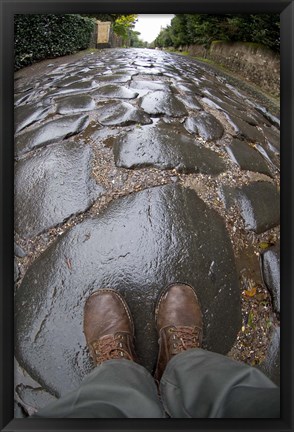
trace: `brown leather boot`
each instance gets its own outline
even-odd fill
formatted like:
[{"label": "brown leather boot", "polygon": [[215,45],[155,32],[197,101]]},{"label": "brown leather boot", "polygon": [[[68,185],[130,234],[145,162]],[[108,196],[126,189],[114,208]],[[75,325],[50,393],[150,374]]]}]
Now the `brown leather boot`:
[{"label": "brown leather boot", "polygon": [[155,313],[157,329],[159,333],[159,351],[154,378],[159,382],[161,378],[167,363],[173,356],[188,349],[201,347],[202,339],[202,315],[200,306],[196,294],[191,286],[180,283],[176,283],[168,286],[161,295],[157,304]]},{"label": "brown leather boot", "polygon": [[86,302],[84,309],[84,332],[89,350],[96,366],[102,364],[105,360],[116,359],[126,359],[136,361],[136,356],[133,343],[134,337],[134,327],[132,318],[128,307],[125,301],[118,292],[111,289],[100,289],[92,294]]}]

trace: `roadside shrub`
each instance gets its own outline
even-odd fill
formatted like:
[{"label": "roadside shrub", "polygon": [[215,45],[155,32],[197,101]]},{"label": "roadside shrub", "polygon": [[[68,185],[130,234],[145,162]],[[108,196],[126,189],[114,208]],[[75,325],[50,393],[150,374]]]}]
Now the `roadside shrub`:
[{"label": "roadside shrub", "polygon": [[89,47],[91,35],[94,29],[94,20],[75,14],[16,14],[14,17],[14,42],[15,64],[15,70],[47,58],[51,58],[71,54]]}]

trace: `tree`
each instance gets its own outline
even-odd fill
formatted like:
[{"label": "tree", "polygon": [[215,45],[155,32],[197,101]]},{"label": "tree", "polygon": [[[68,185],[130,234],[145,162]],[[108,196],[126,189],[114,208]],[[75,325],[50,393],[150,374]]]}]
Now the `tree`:
[{"label": "tree", "polygon": [[227,34],[227,30],[225,25],[226,19],[226,15],[204,14],[186,14],[186,32],[188,40],[190,44],[200,44],[209,47],[212,41],[217,40],[230,40]]},{"label": "tree", "polygon": [[161,30],[160,34],[157,37],[153,43],[155,46],[162,47],[169,47],[173,45],[173,43],[170,34],[170,26],[167,27]]},{"label": "tree", "polygon": [[125,42],[130,39],[130,32],[134,27],[137,19],[137,15],[133,14],[134,15],[122,15],[116,19],[113,25],[113,29],[116,34],[121,37],[124,41]]},{"label": "tree", "polygon": [[212,14],[178,14],[172,19],[170,27],[161,31],[155,41],[155,46],[172,46],[177,48],[181,45],[200,44],[209,48],[211,42],[217,40],[251,42],[262,44],[267,47],[277,51],[279,50],[280,42],[280,23],[279,14],[224,14],[220,15]]},{"label": "tree", "polygon": [[140,32],[132,30],[129,30],[130,43],[130,47],[134,47],[138,48],[145,47],[147,46],[147,42],[145,42],[139,38]]},{"label": "tree", "polygon": [[187,15],[185,14],[179,14],[181,15],[176,15],[171,21],[171,25],[169,31],[169,35],[171,39],[172,43],[173,46],[177,48],[181,45],[185,45],[189,43],[189,41],[187,35],[186,27],[187,23]]},{"label": "tree", "polygon": [[256,15],[251,15],[251,21],[252,41],[262,44],[278,52],[280,48],[280,18],[278,14],[258,14]]}]

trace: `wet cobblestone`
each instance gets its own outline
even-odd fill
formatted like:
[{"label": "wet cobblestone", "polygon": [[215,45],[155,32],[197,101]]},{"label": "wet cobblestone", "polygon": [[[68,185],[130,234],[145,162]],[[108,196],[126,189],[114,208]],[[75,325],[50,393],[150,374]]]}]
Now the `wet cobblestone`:
[{"label": "wet cobblestone", "polygon": [[[64,240],[88,226],[99,226],[105,212],[109,215],[107,229],[112,229],[115,219],[117,236],[114,244],[122,245],[123,220],[136,208],[143,218],[148,216],[147,207],[134,205],[136,196],[152,196],[152,210],[156,209],[164,195],[154,193],[156,187],[183,192],[170,193],[170,210],[165,197],[166,215],[176,221],[166,229],[171,242],[187,241],[197,230],[197,220],[192,223],[189,234],[184,225],[202,206],[213,214],[227,233],[236,267],[236,280],[239,302],[230,303],[235,308],[227,325],[227,334],[232,336],[223,344],[229,356],[256,366],[264,367],[265,372],[277,380],[279,365],[275,355],[271,355],[272,336],[279,327],[279,315],[268,288],[269,275],[263,275],[259,263],[260,254],[266,257],[266,251],[279,243],[278,195],[280,182],[280,142],[278,112],[267,99],[261,100],[241,82],[227,78],[213,68],[191,59],[154,50],[126,49],[112,49],[52,61],[19,71],[16,75],[15,100],[15,188],[17,207],[15,231],[15,262],[17,314],[16,331],[35,342],[27,347],[17,344],[16,356],[22,371],[16,381],[16,403],[29,415],[59,393],[54,376],[54,365],[58,368],[62,362],[58,355],[50,360],[52,368],[43,373],[40,361],[47,352],[51,337],[46,332],[46,321],[54,326],[52,319],[58,311],[53,299],[57,298],[69,317],[78,307],[67,303],[70,285],[83,284],[78,266],[79,258],[69,242],[63,251]],[[65,367],[74,384],[91,368],[80,327],[80,316],[89,288],[78,285],[82,289],[76,301],[80,311],[79,319],[73,317],[72,330],[79,334],[73,350],[73,359]],[[124,295],[129,296],[139,328],[141,324],[137,316],[142,300],[151,306],[160,289],[148,272],[146,294],[133,288],[137,278],[132,277],[122,250],[114,261],[113,273],[120,259],[125,265],[125,274],[120,274],[123,280],[133,279],[132,285],[123,285]],[[260,210],[264,195],[262,191],[255,197],[254,210],[263,219],[256,230],[248,221],[253,209],[246,199],[235,199],[235,191],[249,190],[264,182],[275,191],[275,204],[267,207],[266,212]],[[174,273],[170,269],[166,279],[182,276],[182,270],[201,295],[201,280],[206,280],[204,273],[194,277],[188,246],[182,257],[174,254],[170,257],[164,245],[159,268],[172,259],[178,260],[181,271]],[[83,248],[83,273],[89,265],[89,285],[92,290],[93,269],[102,265],[105,259],[95,242],[93,257]],[[222,351],[216,342],[219,336],[210,329],[213,298],[203,296],[206,307],[206,339],[208,348]],[[206,242],[202,241],[208,263],[211,249],[228,250],[227,242],[215,232],[212,239],[208,229]],[[60,193],[59,182],[73,191],[84,190],[89,198],[77,198],[77,206],[61,214],[71,195],[68,190]],[[47,258],[53,251],[57,251],[57,258],[51,262],[52,272],[36,287],[33,283],[46,268]],[[56,169],[52,165],[40,174],[40,161],[47,155],[57,154],[59,149],[66,156],[55,158]],[[152,369],[156,353],[154,330],[151,325],[149,357],[145,359],[147,368]],[[33,310],[29,318],[36,322],[32,327],[21,324],[28,322],[18,309],[20,298]],[[145,237],[146,249],[151,261],[157,254],[153,244],[157,241],[155,235],[153,243]],[[155,224],[150,236],[165,226],[154,212],[149,222]],[[219,164],[221,169],[212,170],[199,169],[211,155],[212,166]],[[79,148],[81,158],[71,165],[67,156]],[[186,195],[181,210],[171,199]],[[51,223],[42,225],[49,215],[57,213],[61,215]],[[100,282],[111,283],[111,268],[107,263],[108,273]],[[227,271],[221,267],[215,281],[225,278]],[[195,245],[191,257],[200,260],[199,251]],[[40,327],[36,334],[30,334],[37,321]],[[82,165],[84,152],[92,156]],[[29,167],[28,176],[23,176],[24,165]],[[122,216],[118,220],[115,211],[121,208]],[[143,261],[139,263],[138,277],[144,266]],[[225,312],[220,308],[216,314],[219,318]],[[221,306],[230,300],[223,295]],[[59,277],[65,271],[68,282]],[[70,388],[68,380],[61,392]],[[144,228],[138,228],[139,238]],[[199,213],[198,224],[203,222]],[[65,256],[58,255],[59,248]],[[40,189],[45,180],[47,186]],[[113,221],[109,209],[113,209]]]}]

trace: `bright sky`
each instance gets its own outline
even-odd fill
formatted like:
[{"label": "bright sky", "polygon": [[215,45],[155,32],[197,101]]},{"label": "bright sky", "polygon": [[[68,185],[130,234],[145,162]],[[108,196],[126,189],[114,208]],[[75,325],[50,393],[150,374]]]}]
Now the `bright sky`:
[{"label": "bright sky", "polygon": [[150,42],[154,41],[160,32],[161,28],[163,28],[170,24],[170,20],[175,16],[171,14],[138,14],[138,20],[135,26],[134,30],[140,32],[139,38],[144,41]]}]

